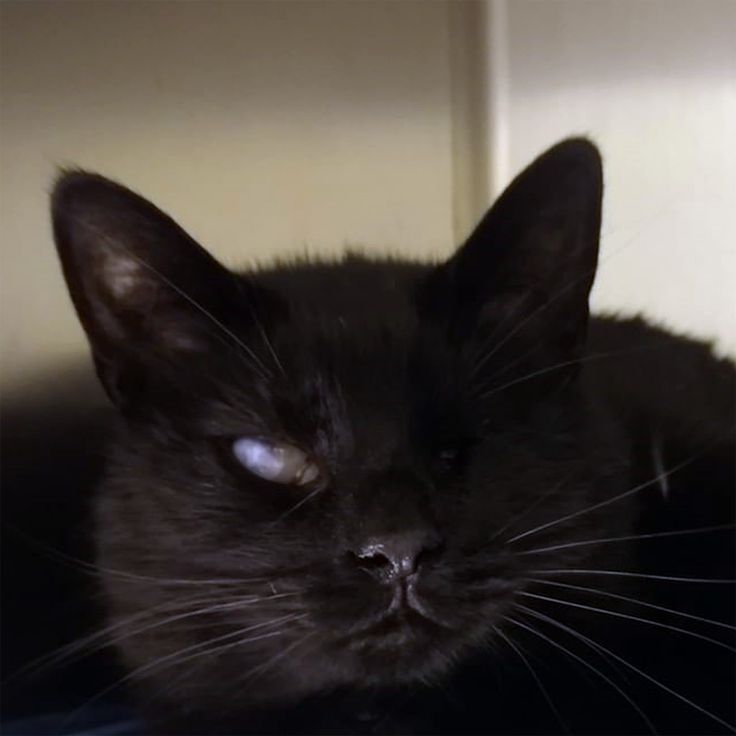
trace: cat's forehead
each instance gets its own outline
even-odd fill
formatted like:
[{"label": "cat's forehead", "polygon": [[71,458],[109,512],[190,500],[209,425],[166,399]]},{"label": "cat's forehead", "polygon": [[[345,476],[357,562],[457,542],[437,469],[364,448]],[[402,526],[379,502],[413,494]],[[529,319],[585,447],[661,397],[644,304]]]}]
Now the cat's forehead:
[{"label": "cat's forehead", "polygon": [[328,325],[332,319],[337,324],[360,321],[377,323],[381,319],[391,322],[412,306],[417,282],[431,269],[425,264],[415,264],[387,259],[369,260],[355,254],[348,254],[344,258],[331,262],[294,262],[248,275],[249,280],[272,290],[288,304],[291,319],[298,322],[304,318],[313,319],[317,317]]},{"label": "cat's forehead", "polygon": [[[381,385],[384,391],[390,391],[401,383],[417,322],[414,300],[415,284],[426,268],[384,261],[368,261],[352,256],[338,263],[298,264],[258,274],[258,282],[275,293],[286,307],[284,316],[274,325],[272,339],[282,358],[303,380],[320,386],[323,391],[338,387],[354,395],[368,388],[374,399],[381,393],[375,390]],[[318,375],[324,380],[311,381]]]},{"label": "cat's forehead", "polygon": [[[294,264],[243,276],[247,284],[265,288],[281,307],[276,315],[270,314],[266,303],[256,325],[252,319],[253,303],[246,298],[233,325],[243,350],[230,351],[212,343],[213,360],[207,359],[206,372],[222,365],[223,379],[214,422],[236,429],[243,418],[264,433],[304,435],[307,439],[324,430],[332,444],[351,444],[366,432],[389,442],[406,425],[407,369],[417,319],[412,288],[423,269],[398,264],[364,261],[350,257],[340,264]],[[263,369],[250,371],[254,362]]]},{"label": "cat's forehead", "polygon": [[409,366],[416,327],[410,311],[406,309],[388,318],[378,311],[372,314],[347,310],[334,313],[302,311],[282,334],[277,349],[284,352],[285,367],[290,379],[302,387],[301,394],[306,397],[317,396],[322,400],[332,402],[338,398],[346,415],[357,413],[362,417],[375,413],[395,412],[397,405],[405,401],[408,388]]}]

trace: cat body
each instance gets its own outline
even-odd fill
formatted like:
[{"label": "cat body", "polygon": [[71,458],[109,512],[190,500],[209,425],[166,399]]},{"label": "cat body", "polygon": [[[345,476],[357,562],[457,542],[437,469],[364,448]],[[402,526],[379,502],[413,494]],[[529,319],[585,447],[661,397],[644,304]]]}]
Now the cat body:
[{"label": "cat body", "polygon": [[279,264],[244,274],[229,273],[153,205],[102,177],[72,172],[60,179],[54,194],[54,231],[70,291],[91,344],[98,375],[119,412],[102,480],[94,496],[95,560],[105,601],[107,632],[124,670],[107,692],[129,689],[156,732],[211,733],[496,733],[727,732],[733,728],[733,561],[734,366],[713,357],[708,346],[671,335],[639,320],[588,319],[588,293],[595,273],[602,185],[599,156],[588,141],[570,139],[543,155],[515,180],[459,251],[445,264],[423,264],[350,255],[336,262]]},{"label": "cat body", "polygon": [[[457,659],[446,670],[441,651],[438,665],[421,650],[433,646],[433,637],[449,638],[441,627],[416,642],[416,650],[400,633],[396,648],[379,649],[379,668],[356,663],[352,651],[361,630],[354,622],[375,604],[369,595],[360,598],[358,574],[333,581],[331,566],[333,545],[345,533],[329,506],[336,501],[327,496],[307,502],[321,523],[307,534],[298,527],[296,539],[279,538],[281,530],[272,521],[289,509],[278,505],[263,512],[264,538],[222,539],[219,526],[206,537],[202,509],[178,508],[177,488],[200,472],[204,446],[193,450],[185,439],[167,499],[160,490],[160,470],[151,471],[171,460],[149,455],[156,438],[122,426],[97,521],[108,533],[97,541],[102,567],[127,570],[144,542],[144,558],[151,553],[150,539],[171,540],[161,553],[172,578],[192,579],[195,559],[204,562],[203,575],[240,576],[243,569],[263,576],[263,584],[243,588],[260,590],[266,598],[250,610],[236,610],[222,629],[210,625],[223,613],[217,610],[192,618],[202,622],[201,637],[193,643],[221,637],[222,654],[208,661],[193,649],[193,679],[163,670],[163,688],[155,667],[139,693],[144,704],[155,691],[165,704],[161,728],[171,728],[170,714],[180,714],[172,720],[177,728],[189,732],[557,732],[561,729],[543,698],[530,713],[526,700],[536,685],[522,666],[520,682],[518,653],[499,644],[482,627],[446,655]],[[531,488],[512,486],[522,497],[492,500],[500,505],[475,510],[482,524],[478,530],[468,525],[469,544],[485,536],[488,519],[495,521],[494,535],[513,519],[504,531],[507,538],[638,488],[630,497],[552,530],[511,552],[572,542],[711,527],[733,518],[729,396],[734,392],[733,368],[727,361],[716,361],[706,345],[683,341],[635,320],[591,319],[586,358],[576,382],[584,388],[585,405],[576,407],[574,419],[548,406],[537,416],[524,414],[521,432],[503,412],[489,456],[515,455],[493,465],[502,478],[519,478],[547,441],[556,460],[566,448],[572,455],[569,473],[581,472],[580,455],[591,461],[590,474],[602,484],[582,501],[556,498],[560,475],[529,481]],[[302,264],[247,278],[289,296],[300,314],[318,305],[325,311],[314,318],[318,329],[364,335],[365,344],[344,357],[344,368],[357,395],[362,389],[365,399],[359,417],[331,417],[334,423],[365,423],[365,433],[352,440],[376,458],[365,474],[371,477],[393,460],[398,431],[389,450],[371,441],[376,434],[387,442],[386,417],[394,417],[405,386],[390,386],[397,367],[370,358],[385,354],[402,297],[429,273],[429,267],[349,258],[336,264]],[[717,539],[657,539],[592,545],[532,556],[542,567],[638,571],[705,578],[733,578],[730,530],[715,532]],[[492,619],[496,600],[507,594],[502,580],[489,584],[479,572],[487,566],[509,564],[510,598],[559,618],[560,608],[517,597],[520,589],[624,614],[641,615],[636,606],[544,584],[523,583],[527,568],[517,571],[504,559],[503,539],[497,538],[492,559],[436,585],[446,584],[447,609],[460,620],[456,624],[466,635],[474,624],[471,602],[463,619],[463,594],[483,595],[488,584],[494,599],[486,615]],[[732,589],[708,590],[705,602],[692,603],[694,584],[563,575],[551,579],[728,621],[733,620]],[[673,635],[584,610],[565,611],[561,620],[641,666],[653,667],[641,651],[657,650]],[[179,602],[192,596],[190,583],[162,585],[156,580],[161,564],[153,558],[136,571],[152,575],[152,581],[132,581],[113,575],[106,582],[110,600],[121,605],[113,624],[152,605],[162,606],[161,621],[190,613]],[[335,648],[316,659],[307,643],[314,630],[300,627],[281,635],[278,650],[264,637],[263,648],[251,641],[248,659],[227,632],[241,629],[269,633],[269,622],[303,612],[300,597],[306,579],[312,587],[310,605],[336,638]],[[143,668],[175,651],[192,647],[191,633],[185,625],[180,635],[155,627],[146,635],[132,635],[124,651],[127,670]],[[591,702],[600,703],[600,690],[608,690],[607,731],[646,732],[646,723],[605,680],[579,668],[592,679]],[[697,641],[692,668],[701,656],[707,665],[712,688],[727,682],[733,659],[728,652],[706,652]],[[654,723],[679,733],[712,725],[666,700],[666,716]],[[553,679],[558,666],[565,679],[580,679],[580,672],[569,673],[565,656],[547,644],[541,659],[542,672]],[[693,682],[703,681],[702,669],[672,679],[672,671],[681,671],[683,651],[690,651],[678,641],[678,670],[663,666],[658,675],[690,694]],[[595,733],[602,726],[598,709],[588,713],[577,698],[567,714],[582,719],[574,732]],[[361,520],[368,521],[372,512],[383,520],[415,514],[377,495],[376,510],[360,508]],[[151,477],[156,487],[132,500],[115,476]],[[506,635],[533,652],[541,643],[526,629],[511,628]],[[458,535],[458,524],[446,507],[433,513]],[[238,391],[237,380],[215,379],[232,398]],[[251,521],[259,510],[232,508],[226,512]],[[702,488],[711,466],[722,469],[716,484]],[[493,695],[507,705],[500,713],[485,711]],[[590,652],[574,648],[577,642],[563,642],[588,662]],[[366,315],[362,307],[369,299],[382,307]],[[365,408],[386,413],[371,424]],[[550,495],[536,508],[539,484]],[[273,561],[268,553],[276,537],[280,555]],[[583,435],[571,439],[571,425],[585,428]],[[659,480],[655,478],[684,462],[684,467]],[[299,524],[299,509],[283,520]],[[250,549],[255,549],[259,565],[251,568]],[[165,503],[167,525],[156,512]],[[162,451],[168,453],[171,436],[163,438]],[[208,586],[214,600],[223,586]],[[403,488],[382,481],[393,494]],[[241,702],[236,691],[241,687],[249,695]],[[232,563],[220,551],[234,549]],[[181,705],[200,703],[199,713]],[[341,295],[335,281],[350,285]],[[283,549],[295,545],[286,562]],[[497,679],[516,675],[499,687]],[[726,685],[721,702],[730,703]],[[565,693],[554,696],[556,702],[565,702]],[[273,345],[283,355],[286,345]]]}]

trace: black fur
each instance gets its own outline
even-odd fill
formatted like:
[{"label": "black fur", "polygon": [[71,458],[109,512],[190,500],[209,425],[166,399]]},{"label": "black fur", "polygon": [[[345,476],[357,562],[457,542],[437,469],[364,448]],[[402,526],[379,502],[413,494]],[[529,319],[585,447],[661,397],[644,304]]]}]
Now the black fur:
[{"label": "black fur", "polygon": [[[733,588],[726,583],[693,583],[559,570],[597,570],[696,578],[733,578],[733,529],[572,546],[576,542],[727,525],[733,522],[734,365],[714,358],[707,347],[632,320],[588,319],[588,296],[596,266],[602,183],[598,152],[585,140],[568,140],[549,150],[516,179],[453,258],[437,265],[349,256],[335,262],[282,264],[241,275],[227,272],[165,215],[130,191],[98,176],[73,171],[60,178],[53,196],[54,231],[67,283],[90,342],[99,377],[119,414],[94,506],[95,552],[111,633],[124,669],[124,681],[157,731],[200,733],[283,732],[646,733],[648,724],[619,691],[632,698],[660,732],[725,732],[734,721],[733,651],[674,631],[617,617],[629,614],[701,633],[733,647],[733,631],[559,584],[583,586],[733,624]],[[262,437],[299,446],[316,460],[323,474],[314,488],[283,486],[253,477],[233,460],[230,443],[240,436]],[[393,588],[367,571],[362,551],[369,540],[406,539],[411,534],[425,540],[414,585],[423,615],[406,605],[389,614]],[[622,658],[598,652],[527,608],[564,623]],[[632,664],[717,717],[709,717],[643,678]],[[526,663],[537,672],[560,716],[543,699]],[[259,597],[256,603],[232,605],[242,595]],[[572,607],[527,595],[568,600]],[[571,651],[570,657],[531,628]]]}]

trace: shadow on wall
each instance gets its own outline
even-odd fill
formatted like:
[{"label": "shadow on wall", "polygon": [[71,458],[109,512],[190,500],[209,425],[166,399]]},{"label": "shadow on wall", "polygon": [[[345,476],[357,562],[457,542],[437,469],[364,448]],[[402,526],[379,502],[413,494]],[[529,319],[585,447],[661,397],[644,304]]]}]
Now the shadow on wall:
[{"label": "shadow on wall", "polygon": [[70,667],[53,668],[17,675],[19,668],[43,654],[86,634],[98,618],[96,576],[91,566],[92,550],[90,510],[92,493],[101,471],[107,427],[111,416],[87,359],[34,376],[30,384],[37,388],[5,397],[0,410],[2,419],[0,476],[2,492],[2,611],[3,719],[39,711],[39,702],[49,711],[82,702],[115,675],[116,667],[103,655],[87,658]]}]

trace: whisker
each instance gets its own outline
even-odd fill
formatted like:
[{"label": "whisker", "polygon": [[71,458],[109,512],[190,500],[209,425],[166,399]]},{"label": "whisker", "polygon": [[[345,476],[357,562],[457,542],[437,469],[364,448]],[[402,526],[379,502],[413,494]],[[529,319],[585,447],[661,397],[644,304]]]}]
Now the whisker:
[{"label": "whisker", "polygon": [[701,578],[656,575],[643,573],[635,573],[626,571],[583,569],[548,569],[546,570],[535,570],[529,571],[533,574],[576,574],[616,576],[666,581],[691,583],[702,584],[735,584],[736,580],[730,579],[723,579]]},{"label": "whisker", "polygon": [[274,525],[279,523],[309,501],[324,489],[319,485],[314,490],[301,499],[272,523]]},{"label": "whisker", "polygon": [[566,733],[569,733],[569,729],[553,702],[547,690],[520,647],[515,644],[512,639],[508,636],[498,627],[494,626],[493,628],[497,635],[501,637],[518,656],[534,680],[556,719]]},{"label": "whisker", "polygon": [[486,399],[495,394],[532,379],[563,368],[575,365],[582,364],[615,356],[623,352],[630,352],[631,350],[625,351],[615,351],[593,354],[547,366],[512,380],[479,395],[479,399]]},{"label": "whisker", "polygon": [[122,248],[130,258],[152,273],[205,316],[226,335],[252,359],[253,363],[249,365],[260,373],[262,379],[268,379],[272,375],[254,351],[210,312],[153,266],[141,258],[123,243],[116,241],[99,228],[84,220],[75,218],[79,226],[92,232],[96,237],[113,246]]},{"label": "whisker", "polygon": [[[115,631],[139,620],[152,617],[158,612],[164,610],[192,604],[201,600],[210,601],[214,598],[210,595],[202,598],[168,601],[132,615],[122,620],[59,647],[25,664],[6,678],[4,682],[10,682],[25,676],[34,677],[74,656],[77,652],[82,651],[99,641],[104,642],[97,648],[88,653],[90,654],[107,646],[107,637]],[[232,597],[228,596],[228,600]]]},{"label": "whisker", "polygon": [[537,554],[590,545],[608,543],[622,541],[632,541],[644,539],[663,538],[684,535],[698,534],[719,531],[731,530],[736,528],[735,524],[727,524],[691,529],[651,533],[617,537],[579,541],[522,551],[516,554],[522,555]]},{"label": "whisker", "polygon": [[556,484],[549,490],[540,496],[514,517],[492,535],[488,541],[492,541],[515,524],[527,514],[540,505],[551,496],[560,491],[569,480],[577,473],[577,468],[564,477],[560,482]]},{"label": "whisker", "polygon": [[[512,543],[543,530],[557,525],[564,522],[581,516],[614,503],[632,495],[653,484],[661,481],[661,474],[620,494],[587,507],[538,526],[531,530],[522,533],[508,540],[507,543]],[[670,468],[665,474],[669,476],[698,459],[705,451],[701,451],[684,460]]]},{"label": "whisker", "polygon": [[485,363],[505,345],[516,334],[527,324],[532,320],[544,312],[553,305],[563,296],[578,283],[588,278],[595,273],[595,269],[590,269],[563,287],[553,296],[547,301],[535,309],[524,318],[519,321],[513,329],[509,332],[499,341],[476,363],[471,374],[471,379],[482,368]]},{"label": "whisker", "polygon": [[[532,633],[541,638],[554,647],[593,672],[607,683],[629,703],[639,715],[653,734],[657,733],[653,724],[633,698],[626,693],[623,689],[610,678],[589,662],[571,651],[566,647],[552,639],[535,628],[517,620],[509,616],[503,616],[504,619]],[[590,648],[596,651],[596,649],[589,644]],[[518,607],[527,610],[523,605]],[[527,612],[531,612],[530,608]]]},{"label": "whisker", "polygon": [[[260,335],[276,365],[279,369],[282,375],[286,378],[287,374],[282,361],[280,360],[259,316],[257,306],[251,304],[251,312]],[[253,278],[252,274],[248,274],[246,278],[253,284]]]},{"label": "whisker", "polygon": [[[280,593],[274,592],[270,595],[262,596],[251,594],[237,597],[231,592],[215,592],[206,595],[169,600],[145,610],[132,615],[51,651],[25,664],[6,678],[3,682],[10,682],[22,677],[35,677],[46,671],[63,663],[90,656],[119,642],[152,629],[182,620],[214,612],[245,608],[261,603],[297,596],[296,592]],[[152,617],[167,609],[184,611],[110,639],[112,634],[137,621]],[[200,603],[211,604],[204,608],[191,609],[191,606]]]},{"label": "whisker", "polygon": [[151,670],[165,666],[177,665],[196,658],[200,656],[204,656],[265,638],[282,635],[285,630],[280,630],[255,637],[243,639],[213,648],[206,648],[212,645],[255,630],[264,627],[282,623],[286,623],[302,618],[307,614],[291,614],[270,621],[257,624],[222,635],[209,640],[192,645],[160,658],[134,669],[111,685],[99,692],[75,710],[65,719],[65,723],[72,723],[78,718],[82,711],[109,693],[119,688],[127,682]]},{"label": "whisker", "polygon": [[[522,320],[484,355],[478,360],[471,374],[472,378],[493,355],[529,322],[551,307],[571,289],[596,273],[611,259],[629,248],[635,243],[638,236],[634,235],[628,241],[605,257],[599,260],[596,266],[583,272],[561,288],[544,303],[536,308]],[[490,337],[494,336],[499,329],[495,329]]]},{"label": "whisker", "polygon": [[[243,685],[250,680],[256,675],[261,674],[306,641],[313,636],[314,632],[309,630],[306,635],[297,640],[263,664],[250,671],[245,677]],[[299,618],[304,618],[308,614],[304,614]]]},{"label": "whisker", "polygon": [[68,565],[74,569],[94,577],[111,576],[122,579],[158,583],[164,585],[236,585],[264,582],[262,578],[217,578],[211,579],[203,578],[199,579],[183,578],[165,578],[138,574],[99,565],[73,556],[52,547],[29,535],[11,524],[4,522],[3,526],[9,531],[23,539],[27,544],[52,559]]},{"label": "whisker", "polygon": [[524,591],[520,591],[519,595],[558,604],[611,616],[619,618],[638,622],[691,636],[736,653],[736,648],[718,640],[706,636],[701,634],[660,622],[636,616],[622,613],[610,610],[537,594]]},{"label": "whisker", "polygon": [[726,623],[706,618],[674,609],[646,602],[630,597],[595,588],[533,578],[529,581],[539,584],[548,585],[585,592],[589,592],[612,598],[618,599],[645,607],[683,617],[704,623],[736,631],[736,626]]},{"label": "whisker", "polygon": [[616,654],[599,643],[594,641],[556,620],[546,615],[525,606],[519,606],[522,610],[526,610],[529,614],[569,633],[589,642],[604,651],[616,660],[659,688],[703,714],[732,732],[736,732],[734,725],[727,722],[668,686],[649,675],[622,657]]},{"label": "whisker", "polygon": [[108,645],[113,645],[123,640],[177,621],[221,611],[244,609],[257,604],[278,599],[294,596],[298,594],[290,592],[255,599],[251,598],[247,598],[243,600],[232,600],[184,612],[124,634],[108,642]]},{"label": "whisker", "polygon": [[[247,638],[223,645],[215,648],[186,658],[184,661],[189,661],[201,656],[231,649],[240,645],[260,640],[285,633],[286,629],[282,629],[276,632],[271,632],[266,635],[253,638]],[[308,632],[305,636],[293,643],[284,650],[280,652],[268,662],[255,668],[257,670],[269,666],[285,655],[312,635],[313,632]],[[302,619],[308,614],[300,614],[293,620]],[[159,695],[165,693],[168,687],[158,690]],[[190,668],[189,673],[191,677],[192,669]],[[174,663],[179,665],[179,662]]]},{"label": "whisker", "polygon": [[[533,378],[573,365],[586,363],[603,359],[619,357],[638,353],[664,349],[669,347],[668,343],[664,342],[658,344],[645,344],[604,352],[586,354],[573,359],[541,368],[533,372],[514,379],[502,385],[480,394],[478,398],[485,399],[496,393]],[[477,388],[479,390],[504,374],[525,358],[534,353],[539,348],[535,347],[521,355],[488,378]]]}]

